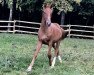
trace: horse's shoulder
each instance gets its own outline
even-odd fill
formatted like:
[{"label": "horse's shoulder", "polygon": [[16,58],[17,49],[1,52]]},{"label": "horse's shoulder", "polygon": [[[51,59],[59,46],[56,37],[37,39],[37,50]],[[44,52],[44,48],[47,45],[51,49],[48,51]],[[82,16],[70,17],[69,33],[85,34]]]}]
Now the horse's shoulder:
[{"label": "horse's shoulder", "polygon": [[60,25],[57,23],[52,23],[55,27],[60,28]]},{"label": "horse's shoulder", "polygon": [[52,24],[56,25],[60,25],[57,23],[52,23]]}]

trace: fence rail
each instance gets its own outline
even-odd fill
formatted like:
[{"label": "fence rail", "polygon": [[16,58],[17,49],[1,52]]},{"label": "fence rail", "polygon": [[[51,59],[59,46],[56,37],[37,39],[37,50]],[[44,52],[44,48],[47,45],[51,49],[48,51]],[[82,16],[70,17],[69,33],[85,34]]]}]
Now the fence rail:
[{"label": "fence rail", "polygon": [[[38,25],[40,26],[41,23],[32,22],[24,21],[15,20],[13,21],[6,21],[0,20],[0,32],[4,32],[17,33],[26,33],[35,34],[39,34],[37,32],[39,28]],[[69,35],[67,36],[72,37],[70,36],[77,37],[84,37],[82,38],[86,37],[84,38],[90,38],[94,39],[94,24],[93,26],[89,26],[77,25],[59,25],[65,28],[67,28],[68,32],[69,30]],[[8,23],[11,23],[11,26],[8,26]],[[89,28],[87,30],[83,30],[86,28]],[[11,30],[8,30],[8,28],[11,28]],[[31,24],[29,26],[26,24]],[[82,33],[86,33],[85,34],[81,34]],[[76,34],[79,33],[80,33],[80,34]],[[87,35],[90,34],[92,35]],[[35,26],[36,25],[38,26]]]}]

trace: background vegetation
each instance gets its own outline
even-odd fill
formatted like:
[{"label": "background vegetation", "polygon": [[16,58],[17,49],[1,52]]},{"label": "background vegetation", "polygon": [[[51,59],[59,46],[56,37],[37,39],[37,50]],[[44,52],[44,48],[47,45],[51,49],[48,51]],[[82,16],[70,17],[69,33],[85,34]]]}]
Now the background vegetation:
[{"label": "background vegetation", "polygon": [[[32,73],[27,73],[26,70],[29,64],[32,59],[34,51],[35,51],[37,40],[37,36],[32,35],[20,34],[6,34],[0,33],[0,75],[94,75],[94,40],[78,39],[72,38],[72,39],[67,38],[61,42],[60,49],[60,53],[62,57],[63,62],[61,65],[57,59],[57,61],[54,69],[50,69],[49,67],[47,55],[47,46],[43,45],[43,46],[38,56],[37,60],[36,60],[33,68]],[[52,48],[52,55],[54,55],[54,51]]]},{"label": "background vegetation", "polygon": [[[0,15],[1,13],[0,19],[8,20],[12,20],[17,19],[22,20],[33,21],[40,22],[41,20],[41,14],[42,6],[44,2],[49,2],[54,1],[54,4],[55,6],[52,20],[55,22],[57,22],[61,24],[76,24],[89,25],[93,25],[94,23],[93,21],[94,17],[94,0],[0,0]],[[58,11],[61,11],[61,14],[58,15],[58,13],[57,15]],[[63,19],[62,17],[63,15]],[[66,22],[63,22],[64,21]]]}]

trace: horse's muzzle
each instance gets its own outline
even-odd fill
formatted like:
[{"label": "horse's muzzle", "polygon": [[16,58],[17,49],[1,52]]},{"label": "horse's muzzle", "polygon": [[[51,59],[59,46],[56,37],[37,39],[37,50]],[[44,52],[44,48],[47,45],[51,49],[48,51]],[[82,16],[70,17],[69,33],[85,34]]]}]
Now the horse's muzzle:
[{"label": "horse's muzzle", "polygon": [[51,24],[51,20],[47,20],[46,23],[47,26],[50,26]]}]

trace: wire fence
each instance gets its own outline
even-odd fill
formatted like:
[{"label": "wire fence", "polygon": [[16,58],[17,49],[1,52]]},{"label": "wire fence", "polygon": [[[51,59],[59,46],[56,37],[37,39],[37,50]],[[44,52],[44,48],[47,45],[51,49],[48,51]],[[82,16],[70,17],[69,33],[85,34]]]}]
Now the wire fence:
[{"label": "wire fence", "polygon": [[[5,32],[14,33],[12,34],[17,33],[23,33],[32,34],[36,34],[37,35],[38,34],[38,30],[40,26],[41,23],[34,22],[22,21],[17,20],[11,21],[6,21],[0,20],[0,32]],[[71,37],[76,37],[89,38],[94,39],[94,24],[93,26],[89,26],[77,25],[59,25],[61,26],[65,29],[67,29],[69,33],[68,35],[69,39]],[[8,23],[11,23],[11,26],[8,26]],[[11,30],[8,29],[9,27],[10,29]]]}]

